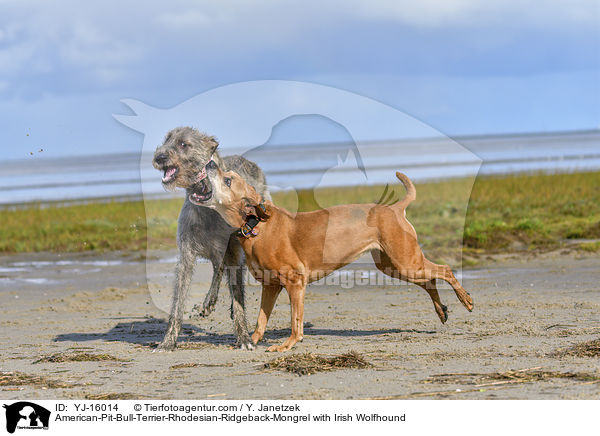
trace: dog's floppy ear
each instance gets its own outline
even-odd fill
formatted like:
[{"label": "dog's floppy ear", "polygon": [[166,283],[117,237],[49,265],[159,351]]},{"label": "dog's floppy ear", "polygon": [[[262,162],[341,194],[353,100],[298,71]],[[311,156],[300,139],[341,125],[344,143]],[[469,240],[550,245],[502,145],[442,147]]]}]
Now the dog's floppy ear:
[{"label": "dog's floppy ear", "polygon": [[267,209],[263,202],[259,204],[254,206],[256,214],[257,217],[262,221],[267,221],[270,217],[271,215],[269,214]]},{"label": "dog's floppy ear", "polygon": [[245,216],[256,216],[260,221],[264,221],[269,220],[270,216],[264,203],[256,204],[248,198],[246,196],[244,199],[244,212]]}]

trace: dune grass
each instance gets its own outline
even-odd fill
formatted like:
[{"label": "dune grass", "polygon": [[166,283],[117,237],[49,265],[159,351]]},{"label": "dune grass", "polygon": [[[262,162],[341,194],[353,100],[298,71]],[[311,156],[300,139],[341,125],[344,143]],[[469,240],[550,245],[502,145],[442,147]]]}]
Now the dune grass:
[{"label": "dune grass", "polygon": [[[600,172],[549,175],[517,176],[499,178],[487,178],[479,180],[475,184],[469,205],[464,233],[465,248],[473,250],[497,251],[527,248],[532,249],[550,249],[559,247],[569,240],[600,238]],[[597,251],[598,243],[582,242],[579,247],[591,251]]]},{"label": "dune grass", "polygon": [[[531,250],[547,250],[561,247],[569,240],[594,240],[600,237],[600,172],[549,175],[543,174],[477,178],[471,190],[471,180],[462,179],[417,184],[417,200],[407,209],[407,216],[416,229],[424,249],[434,260],[450,262],[463,252],[472,256],[489,253]],[[42,207],[36,204],[24,209],[0,211],[0,252],[11,253],[50,251],[64,252],[128,250],[137,251],[147,248],[174,248],[177,218],[183,199],[140,201],[97,203],[60,207]],[[273,195],[275,203],[291,210],[311,210],[336,204],[377,202],[381,197],[385,187],[328,188],[316,191],[284,192]],[[580,248],[588,252],[600,251],[600,245],[593,241],[581,241]],[[404,188],[399,184],[391,186],[394,198],[404,197]]]}]

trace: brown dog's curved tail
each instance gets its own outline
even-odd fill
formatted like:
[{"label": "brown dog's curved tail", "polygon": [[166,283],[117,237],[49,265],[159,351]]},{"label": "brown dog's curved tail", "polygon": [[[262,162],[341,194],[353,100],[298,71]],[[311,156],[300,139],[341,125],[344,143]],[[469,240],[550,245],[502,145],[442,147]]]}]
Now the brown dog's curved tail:
[{"label": "brown dog's curved tail", "polygon": [[404,174],[396,171],[396,176],[404,185],[407,192],[406,196],[400,201],[394,204],[393,207],[397,207],[405,208],[416,199],[416,190],[414,185],[410,179]]}]

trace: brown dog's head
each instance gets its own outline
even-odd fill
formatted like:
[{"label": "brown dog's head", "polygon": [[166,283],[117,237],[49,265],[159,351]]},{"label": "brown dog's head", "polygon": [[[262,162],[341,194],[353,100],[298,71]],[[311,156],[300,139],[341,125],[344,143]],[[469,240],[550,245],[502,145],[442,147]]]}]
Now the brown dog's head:
[{"label": "brown dog's head", "polygon": [[156,149],[153,160],[153,166],[164,173],[162,180],[163,186],[167,189],[175,189],[176,187],[189,188],[198,181],[198,176],[210,161],[218,147],[218,143],[216,139],[190,127],[178,127],[168,132],[161,146]]},{"label": "brown dog's head", "polygon": [[240,227],[245,223],[248,216],[255,216],[262,221],[267,220],[270,216],[267,209],[260,207],[262,200],[253,187],[246,182],[239,174],[233,171],[224,172],[215,165],[208,165],[206,171],[209,182],[212,187],[212,193],[207,199],[200,189],[193,188],[188,198],[192,204],[213,208],[233,227]]}]

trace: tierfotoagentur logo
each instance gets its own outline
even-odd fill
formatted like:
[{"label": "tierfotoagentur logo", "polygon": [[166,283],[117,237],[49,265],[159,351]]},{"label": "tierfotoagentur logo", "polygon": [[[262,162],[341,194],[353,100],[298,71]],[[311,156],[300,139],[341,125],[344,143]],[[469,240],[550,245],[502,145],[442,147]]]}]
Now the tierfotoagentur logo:
[{"label": "tierfotoagentur logo", "polygon": [[6,429],[10,434],[14,433],[16,429],[48,429],[51,412],[43,407],[31,402],[22,401],[8,405],[4,405],[6,417]]},{"label": "tierfotoagentur logo", "polygon": [[[455,195],[457,199],[449,234],[458,235],[448,243],[446,255],[460,266],[462,255],[462,237],[467,207],[472,186],[482,161],[469,150],[421,121],[391,106],[352,92],[313,83],[279,80],[265,80],[236,83],[209,90],[168,109],[157,108],[133,99],[122,100],[135,114],[114,115],[115,119],[144,135],[140,169],[149,237],[162,221],[155,208],[150,207],[152,199],[164,192],[152,162],[154,152],[163,141],[167,132],[179,126],[190,126],[215,138],[218,152],[224,155],[239,155],[257,163],[266,175],[269,192],[296,193],[296,208],[288,205],[287,209],[293,214],[308,204],[314,209],[327,207],[322,188],[357,186],[383,186],[372,203],[390,205],[404,196],[403,188],[398,186],[394,173],[401,170],[417,182],[438,179],[441,167],[448,173],[448,162],[458,162],[449,176],[459,176],[466,181]],[[163,311],[169,312],[170,302],[172,276],[158,275],[154,266],[147,263],[147,282],[154,304]],[[343,284],[344,288],[365,283],[378,283],[382,278],[372,262],[363,265],[360,271],[349,276],[347,272],[337,273],[325,280],[325,284]],[[302,117],[318,121],[303,130],[296,140],[292,125]],[[279,146],[277,137],[283,131],[293,137],[296,146]],[[325,246],[332,235],[326,224],[323,229]],[[338,139],[319,136],[325,131],[335,131]],[[335,253],[323,251],[323,261],[335,257]],[[419,141],[407,141],[406,138],[427,138]],[[176,171],[172,169],[165,177]]]}]

